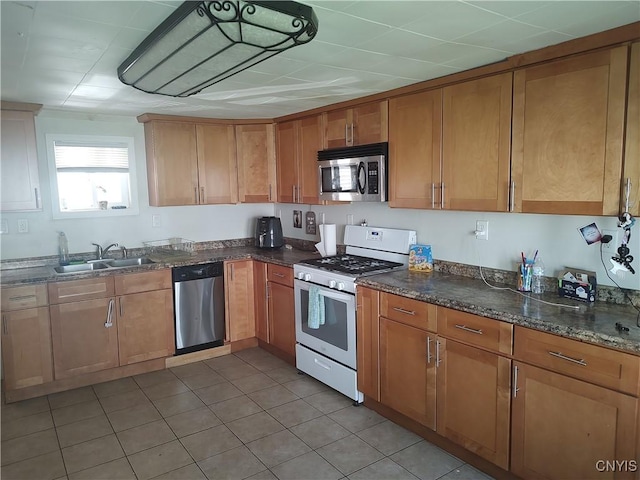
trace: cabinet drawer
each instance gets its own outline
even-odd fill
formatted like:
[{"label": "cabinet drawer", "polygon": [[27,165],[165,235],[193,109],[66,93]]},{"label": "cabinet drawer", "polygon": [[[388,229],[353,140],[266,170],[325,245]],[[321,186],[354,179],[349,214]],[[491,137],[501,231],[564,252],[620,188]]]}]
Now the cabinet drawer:
[{"label": "cabinet drawer", "polygon": [[422,329],[436,332],[436,307],[435,305],[408,298],[383,292],[380,296],[380,315],[389,319],[393,320]]},{"label": "cabinet drawer", "polygon": [[58,304],[113,296],[115,291],[114,286],[114,280],[113,276],[102,277],[64,282],[53,282],[48,284],[48,289],[50,304]]},{"label": "cabinet drawer", "polygon": [[514,355],[517,359],[602,386],[610,388],[637,396],[639,392],[640,368],[640,357],[577,341],[522,327],[516,327]]},{"label": "cabinet drawer", "polygon": [[1,294],[1,307],[2,311],[9,311],[44,306],[48,304],[47,289],[47,284],[42,284],[26,285],[14,287],[3,288]]},{"label": "cabinet drawer", "polygon": [[271,264],[267,264],[267,281],[279,283],[286,286],[293,287],[293,268],[287,267]]},{"label": "cabinet drawer", "polygon": [[115,276],[115,291],[116,295],[120,295],[144,292],[158,290],[168,289],[172,287],[171,271],[168,269],[121,275]]},{"label": "cabinet drawer", "polygon": [[438,334],[450,338],[458,340],[472,345],[506,354],[511,354],[513,345],[513,325],[507,323],[444,307],[438,307],[437,318]]}]

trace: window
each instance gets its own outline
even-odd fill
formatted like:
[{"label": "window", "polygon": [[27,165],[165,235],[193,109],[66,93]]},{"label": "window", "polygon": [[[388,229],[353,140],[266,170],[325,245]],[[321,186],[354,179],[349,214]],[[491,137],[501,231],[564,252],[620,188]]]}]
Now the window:
[{"label": "window", "polygon": [[85,217],[138,214],[135,191],[135,162],[133,152],[133,138],[121,137],[66,135],[47,135],[47,147],[50,167],[54,218]]}]

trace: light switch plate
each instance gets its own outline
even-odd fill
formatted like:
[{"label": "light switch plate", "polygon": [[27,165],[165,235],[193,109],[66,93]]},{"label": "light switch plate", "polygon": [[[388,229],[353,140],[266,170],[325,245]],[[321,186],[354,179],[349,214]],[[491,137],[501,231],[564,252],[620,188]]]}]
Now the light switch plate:
[{"label": "light switch plate", "polygon": [[18,229],[18,233],[28,233],[29,229],[28,225],[28,221],[25,219],[18,219],[17,223]]},{"label": "light switch plate", "polygon": [[9,233],[8,220],[6,219],[2,219],[0,222],[0,234],[7,234]]},{"label": "light switch plate", "polygon": [[306,229],[306,233],[308,234],[315,235],[316,233],[316,217],[315,212],[311,211],[307,211],[305,221]]},{"label": "light switch plate", "polygon": [[156,228],[161,226],[161,218],[159,214],[153,214],[152,217],[152,227],[156,227]]}]

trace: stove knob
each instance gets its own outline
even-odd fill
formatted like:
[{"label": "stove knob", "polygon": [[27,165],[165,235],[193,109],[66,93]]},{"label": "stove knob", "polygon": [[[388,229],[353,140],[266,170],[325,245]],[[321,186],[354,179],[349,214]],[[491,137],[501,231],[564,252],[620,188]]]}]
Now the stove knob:
[{"label": "stove knob", "polygon": [[330,280],[329,283],[329,287],[332,288],[336,288],[336,281],[334,280]]},{"label": "stove knob", "polygon": [[337,287],[337,289],[341,291],[342,290],[344,290],[345,286],[346,285],[342,282],[338,282]]},{"label": "stove knob", "polygon": [[302,272],[298,272],[297,274],[297,278],[301,280],[305,279],[304,278],[304,273]]},{"label": "stove knob", "polygon": [[304,280],[307,281],[311,281],[312,276],[310,275],[312,274],[307,273],[305,274],[304,275]]}]

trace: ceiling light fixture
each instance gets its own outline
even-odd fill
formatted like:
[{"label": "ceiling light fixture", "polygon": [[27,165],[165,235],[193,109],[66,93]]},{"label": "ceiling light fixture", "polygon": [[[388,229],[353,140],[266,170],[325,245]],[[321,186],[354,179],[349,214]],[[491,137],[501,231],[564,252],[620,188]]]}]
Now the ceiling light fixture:
[{"label": "ceiling light fixture", "polygon": [[307,43],[315,37],[318,27],[318,20],[311,7],[292,1],[256,1],[226,0],[214,1],[185,2],[154,30],[118,68],[118,77],[124,83],[145,92],[176,97],[187,97],[290,48]]}]

